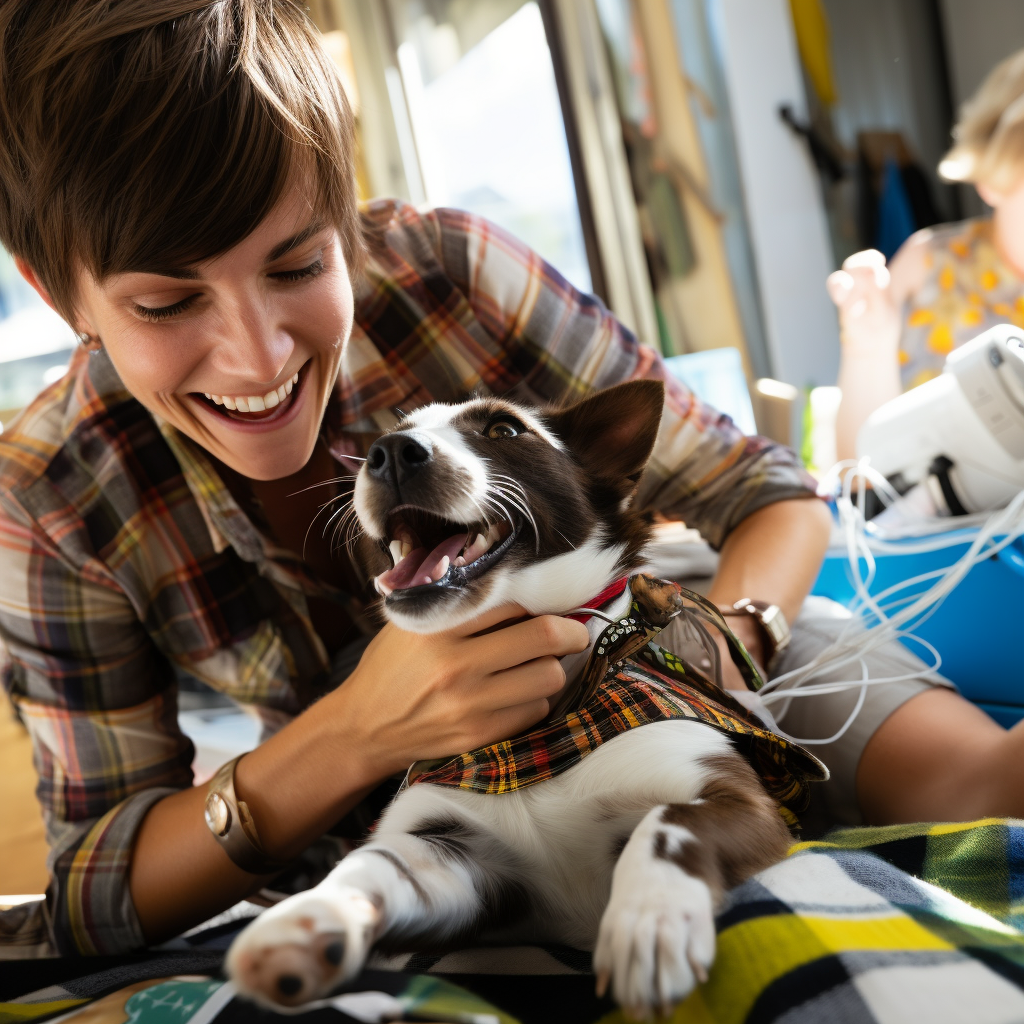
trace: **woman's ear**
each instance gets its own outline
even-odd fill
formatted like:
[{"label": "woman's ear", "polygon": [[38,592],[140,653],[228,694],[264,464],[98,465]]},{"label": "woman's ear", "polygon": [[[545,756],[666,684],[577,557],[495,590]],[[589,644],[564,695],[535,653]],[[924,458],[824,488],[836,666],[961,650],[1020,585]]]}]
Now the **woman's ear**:
[{"label": "woman's ear", "polygon": [[16,268],[24,279],[37,293],[48,306],[56,311],[56,307],[51,298],[48,291],[34,270],[23,257],[15,256],[14,261]]},{"label": "woman's ear", "polygon": [[[40,297],[50,308],[59,313],[47,289],[34,270],[23,257],[15,256],[14,261],[16,268],[25,280],[37,293]],[[79,336],[88,339],[92,339],[96,333],[86,324],[75,323],[70,326]],[[91,345],[86,341],[87,347],[96,347],[95,345]]]}]

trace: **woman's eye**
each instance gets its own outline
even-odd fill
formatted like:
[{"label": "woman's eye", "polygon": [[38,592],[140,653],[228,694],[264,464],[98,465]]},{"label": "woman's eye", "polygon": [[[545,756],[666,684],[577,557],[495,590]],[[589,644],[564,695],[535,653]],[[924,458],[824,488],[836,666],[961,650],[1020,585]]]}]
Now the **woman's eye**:
[{"label": "woman's eye", "polygon": [[[171,305],[160,307],[148,307],[133,302],[133,308],[136,315],[145,320],[153,322],[164,320],[184,311],[195,299],[198,295],[191,295]],[[308,265],[298,269],[273,273],[268,276],[276,280],[290,282],[295,282],[316,277],[324,270],[324,261],[322,255]]]},{"label": "woman's eye", "polygon": [[489,424],[485,430],[485,434],[488,438],[495,439],[513,437],[519,435],[522,430],[521,425],[513,421],[507,420],[500,420]]},{"label": "woman's eye", "polygon": [[302,268],[296,270],[277,272],[269,275],[277,280],[290,281],[297,281],[318,276],[324,270],[324,261],[322,256],[317,258],[314,262]]},{"label": "woman's eye", "polygon": [[150,307],[141,305],[137,303],[133,303],[135,313],[142,319],[156,322],[175,315],[183,311],[192,303],[196,296],[191,295],[173,304],[162,307]]}]

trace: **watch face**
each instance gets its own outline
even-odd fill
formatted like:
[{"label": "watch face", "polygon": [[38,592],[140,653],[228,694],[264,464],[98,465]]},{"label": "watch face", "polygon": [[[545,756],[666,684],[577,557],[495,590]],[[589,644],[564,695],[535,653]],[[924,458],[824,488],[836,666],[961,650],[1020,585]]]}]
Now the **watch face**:
[{"label": "watch face", "polygon": [[224,798],[218,793],[211,793],[207,800],[204,811],[205,820],[209,829],[217,836],[225,836],[229,830],[231,822],[230,810]]}]

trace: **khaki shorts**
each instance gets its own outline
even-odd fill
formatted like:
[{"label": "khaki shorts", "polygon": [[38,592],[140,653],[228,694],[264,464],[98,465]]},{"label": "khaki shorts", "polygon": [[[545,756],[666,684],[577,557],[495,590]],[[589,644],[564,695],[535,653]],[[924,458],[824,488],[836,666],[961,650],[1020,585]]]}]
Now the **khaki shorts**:
[{"label": "khaki shorts", "polygon": [[[833,743],[808,745],[808,749],[830,768],[830,780],[811,785],[811,807],[800,816],[805,839],[835,826],[864,824],[856,798],[855,780],[860,758],[871,737],[887,717],[912,697],[934,686],[953,688],[953,684],[927,666],[900,642],[892,640],[864,657],[870,679],[913,674],[913,678],[868,687],[863,707],[845,733]],[[769,708],[783,731],[797,739],[823,739],[840,731],[860,697],[860,686],[832,694],[820,694],[791,700],[787,709],[783,702],[773,702]],[[823,597],[808,597],[793,627],[791,643],[772,672],[772,678],[805,665],[836,638],[849,619],[849,613],[840,605]],[[861,678],[860,664],[844,665],[815,677],[813,683]],[[673,626],[669,626],[658,641],[671,649]]]}]

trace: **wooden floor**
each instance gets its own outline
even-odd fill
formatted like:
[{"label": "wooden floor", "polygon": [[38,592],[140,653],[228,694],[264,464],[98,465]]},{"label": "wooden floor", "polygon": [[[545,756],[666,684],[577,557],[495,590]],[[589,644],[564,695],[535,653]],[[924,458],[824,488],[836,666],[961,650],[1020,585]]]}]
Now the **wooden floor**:
[{"label": "wooden floor", "polygon": [[31,758],[31,743],[25,731],[16,720],[6,696],[0,691],[0,896],[43,893],[48,878],[45,866],[46,848],[43,825],[35,793],[36,777]]}]

